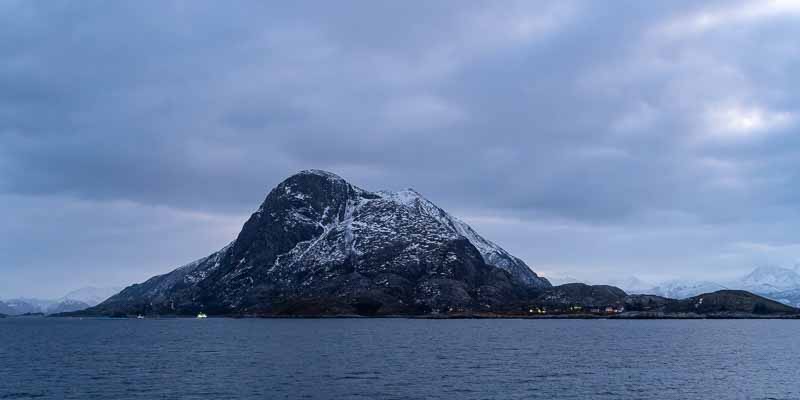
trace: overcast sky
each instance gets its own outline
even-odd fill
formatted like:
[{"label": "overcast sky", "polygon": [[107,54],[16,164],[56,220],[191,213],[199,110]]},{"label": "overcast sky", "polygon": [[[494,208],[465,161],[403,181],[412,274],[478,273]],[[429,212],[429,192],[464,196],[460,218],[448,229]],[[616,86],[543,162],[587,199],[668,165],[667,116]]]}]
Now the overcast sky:
[{"label": "overcast sky", "polygon": [[800,1],[709,2],[431,1],[422,2],[68,1],[0,0],[0,297],[27,296],[56,297],[81,286],[129,285],[206,255],[228,243],[271,188],[292,173],[309,168],[329,169],[366,190],[414,188],[522,259],[540,273],[600,281],[633,275],[652,281],[675,278],[728,279],[763,264],[792,265],[800,258],[800,190],[797,186],[800,167]]}]

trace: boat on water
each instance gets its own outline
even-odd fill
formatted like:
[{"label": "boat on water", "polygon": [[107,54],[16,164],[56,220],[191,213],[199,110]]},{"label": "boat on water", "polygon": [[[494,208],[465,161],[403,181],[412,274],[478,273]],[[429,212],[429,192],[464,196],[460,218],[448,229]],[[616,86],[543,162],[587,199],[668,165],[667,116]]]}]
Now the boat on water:
[{"label": "boat on water", "polygon": [[207,315],[206,314],[201,312],[197,315],[197,319],[203,319],[207,318]]},{"label": "boat on water", "polygon": [[146,318],[142,315],[137,315],[137,319],[143,319]]}]

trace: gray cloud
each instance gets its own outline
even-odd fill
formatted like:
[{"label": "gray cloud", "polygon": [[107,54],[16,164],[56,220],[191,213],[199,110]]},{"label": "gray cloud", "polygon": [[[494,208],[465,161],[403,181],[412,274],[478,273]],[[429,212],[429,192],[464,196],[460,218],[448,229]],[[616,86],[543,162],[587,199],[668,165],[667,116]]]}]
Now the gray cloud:
[{"label": "gray cloud", "polygon": [[[779,2],[693,2],[600,4],[591,2],[429,2],[413,7],[372,2],[292,3],[140,2],[136,3],[0,1],[0,190],[7,222],[0,231],[6,259],[0,267],[9,295],[60,290],[85,283],[125,284],[210,252],[232,238],[235,227],[283,177],[304,168],[327,168],[368,189],[414,187],[544,271],[596,278],[610,273],[657,277],[725,275],[742,272],[758,262],[794,262],[792,228],[798,221],[793,183],[800,168],[797,131],[800,121],[800,95],[792,90],[799,61],[800,8]],[[83,257],[89,245],[96,257]]]}]

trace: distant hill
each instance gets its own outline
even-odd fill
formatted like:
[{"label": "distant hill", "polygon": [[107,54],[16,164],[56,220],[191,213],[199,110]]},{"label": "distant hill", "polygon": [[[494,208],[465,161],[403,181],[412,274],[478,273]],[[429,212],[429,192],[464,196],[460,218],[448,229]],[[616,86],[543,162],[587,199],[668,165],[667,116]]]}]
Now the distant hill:
[{"label": "distant hill", "polygon": [[542,306],[562,306],[579,305],[586,308],[611,306],[624,304],[625,298],[628,296],[625,291],[613,286],[603,285],[589,285],[581,283],[569,283],[544,290],[542,293],[534,298],[533,303]]},{"label": "distant hill", "polygon": [[670,312],[692,312],[702,314],[737,313],[768,314],[798,314],[797,309],[781,303],[754,294],[746,291],[738,290],[722,290],[716,292],[699,295],[691,298],[677,301],[666,305],[665,311]]},{"label": "distant hill", "polygon": [[32,299],[9,299],[7,300],[0,301],[0,313],[12,316],[31,313],[42,312],[39,303]]},{"label": "distant hill", "polygon": [[[796,267],[791,268],[772,266],[760,266],[740,278],[728,281],[690,280],[671,280],[656,284],[650,284],[635,277],[619,278],[611,278],[605,283],[622,289],[631,294],[645,294],[677,299],[686,299],[700,295],[728,289],[733,290],[743,290],[795,307],[800,307],[800,268]],[[570,282],[582,282],[578,278],[570,277],[563,278],[555,274],[553,281],[559,284]]]},{"label": "distant hill", "polygon": [[119,291],[119,288],[106,288],[88,287],[73,291],[58,299],[15,298],[0,301],[0,312],[10,316],[40,314],[53,314],[78,311],[96,305]]},{"label": "distant hill", "polygon": [[648,290],[643,290],[639,293],[646,294],[651,294],[667,298],[682,299],[689,298],[704,293],[708,293],[726,289],[728,287],[710,281],[671,280],[661,284]]},{"label": "distant hill", "polygon": [[641,293],[652,294],[679,299],[685,299],[708,293],[726,289],[737,290],[743,290],[789,305],[796,307],[800,306],[800,272],[795,268],[787,268],[772,266],[761,266],[744,276],[736,280],[719,283],[710,281],[701,281],[681,280],[669,281],[650,289],[641,291]]},{"label": "distant hill", "polygon": [[59,299],[59,301],[65,301],[70,300],[88,304],[88,306],[94,306],[106,300],[112,296],[120,292],[123,288],[121,287],[86,287],[67,293],[66,295]]}]

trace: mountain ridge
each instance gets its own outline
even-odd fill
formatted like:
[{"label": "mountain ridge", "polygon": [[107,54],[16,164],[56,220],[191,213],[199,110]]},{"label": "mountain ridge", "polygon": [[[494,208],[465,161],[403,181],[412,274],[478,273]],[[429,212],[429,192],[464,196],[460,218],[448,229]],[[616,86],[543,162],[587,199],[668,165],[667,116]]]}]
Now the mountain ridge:
[{"label": "mountain ridge", "polygon": [[90,286],[74,290],[56,299],[44,299],[24,297],[20,297],[0,300],[0,312],[10,316],[26,314],[55,314],[82,310],[97,305],[114,294],[119,292],[122,288],[114,287],[94,287]]},{"label": "mountain ridge", "polygon": [[[736,279],[717,282],[708,280],[675,279],[648,286],[635,276],[610,281],[610,283],[623,289],[630,294],[654,295],[668,298],[685,299],[721,290],[744,290],[795,307],[800,307],[800,271],[797,266],[790,268],[771,265],[762,265]],[[581,282],[578,278],[570,277],[571,282]],[[568,283],[563,279],[558,279],[559,283]]]}]

